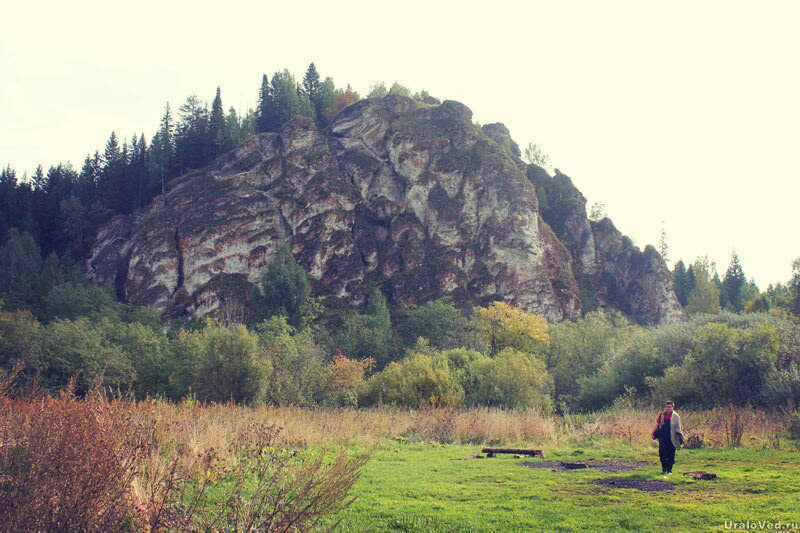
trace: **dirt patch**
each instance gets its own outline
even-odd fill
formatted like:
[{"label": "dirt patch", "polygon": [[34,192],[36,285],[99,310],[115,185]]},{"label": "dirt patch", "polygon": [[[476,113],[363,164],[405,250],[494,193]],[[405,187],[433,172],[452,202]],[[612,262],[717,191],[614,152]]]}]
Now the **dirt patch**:
[{"label": "dirt patch", "polygon": [[[587,468],[592,468],[605,473],[615,473],[633,470],[637,468],[652,465],[647,462],[635,461],[613,460],[603,460],[601,461],[593,460],[583,462]],[[539,461],[535,462],[527,462],[519,463],[523,466],[531,468],[550,468],[559,471],[565,471],[576,470],[573,463],[568,463],[561,461]]]},{"label": "dirt patch", "polygon": [[674,484],[668,481],[648,480],[620,479],[602,478],[591,481],[593,483],[612,488],[629,488],[647,491],[656,491],[673,490]]}]

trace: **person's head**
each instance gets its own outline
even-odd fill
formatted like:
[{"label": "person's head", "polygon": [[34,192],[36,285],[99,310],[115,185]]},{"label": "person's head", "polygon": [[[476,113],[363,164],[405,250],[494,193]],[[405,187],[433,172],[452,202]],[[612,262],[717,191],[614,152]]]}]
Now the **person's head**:
[{"label": "person's head", "polygon": [[665,412],[670,414],[673,412],[674,408],[674,402],[670,400],[667,400],[664,405]]}]

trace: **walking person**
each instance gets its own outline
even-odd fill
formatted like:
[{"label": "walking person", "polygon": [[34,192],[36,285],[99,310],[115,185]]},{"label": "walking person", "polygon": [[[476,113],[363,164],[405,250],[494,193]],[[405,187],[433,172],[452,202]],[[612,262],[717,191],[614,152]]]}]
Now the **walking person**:
[{"label": "walking person", "polygon": [[651,435],[653,439],[659,439],[659,455],[662,466],[662,475],[671,474],[675,459],[675,452],[682,446],[684,439],[680,417],[678,413],[674,410],[674,403],[671,401],[667,401],[664,406],[664,410],[658,415],[656,423]]}]

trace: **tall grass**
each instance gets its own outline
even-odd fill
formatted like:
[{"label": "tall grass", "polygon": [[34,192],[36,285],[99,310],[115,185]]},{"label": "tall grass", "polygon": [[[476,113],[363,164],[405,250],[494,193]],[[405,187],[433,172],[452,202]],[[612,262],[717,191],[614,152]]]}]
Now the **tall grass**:
[{"label": "tall grass", "polygon": [[[188,401],[176,404],[156,400],[138,401],[106,394],[96,385],[80,398],[66,390],[52,397],[33,386],[22,393],[13,393],[12,376],[0,380],[0,531],[309,531],[350,504],[349,493],[374,446],[386,445],[392,439],[422,442],[483,444],[506,443],[551,448],[580,443],[625,442],[649,447],[657,410],[621,403],[597,413],[554,416],[535,409],[518,410],[445,408],[418,410],[391,408],[357,409],[304,409],[289,407],[244,407],[231,404],[198,405]],[[680,411],[684,428],[698,446],[735,445],[777,447],[790,430],[792,415],[729,407],[704,411]]]},{"label": "tall grass", "polygon": [[250,416],[241,417],[242,408],[220,406],[187,408],[109,397],[96,385],[79,399],[68,389],[53,397],[33,387],[21,394],[10,395],[9,377],[0,382],[0,481],[0,531],[179,531],[183,532],[252,531],[307,531],[317,526],[322,519],[350,505],[349,493],[370,453],[352,452],[319,447],[312,450],[292,448],[281,437],[281,428]]}]

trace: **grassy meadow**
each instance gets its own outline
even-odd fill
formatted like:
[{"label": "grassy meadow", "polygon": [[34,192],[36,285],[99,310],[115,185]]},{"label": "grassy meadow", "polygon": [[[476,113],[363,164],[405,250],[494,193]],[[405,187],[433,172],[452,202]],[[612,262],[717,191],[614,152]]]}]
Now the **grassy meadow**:
[{"label": "grassy meadow", "polygon": [[[800,520],[800,445],[788,437],[792,417],[750,409],[680,410],[687,435],[695,447],[678,451],[673,475],[661,476],[656,443],[649,438],[657,411],[621,404],[593,414],[554,416],[534,410],[503,410],[490,408],[376,409],[311,409],[125,400],[90,391],[82,400],[68,395],[4,395],[0,428],[0,521],[4,530],[15,531],[332,531],[726,531],[726,523],[797,525]],[[522,462],[638,460],[648,465],[621,472],[525,467]],[[540,447],[546,458],[468,458],[483,446]],[[653,491],[596,484],[596,479],[671,482],[669,490]],[[695,480],[683,473],[700,470],[716,473],[716,480]]]}]

